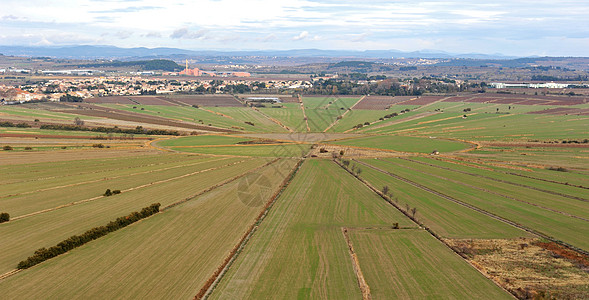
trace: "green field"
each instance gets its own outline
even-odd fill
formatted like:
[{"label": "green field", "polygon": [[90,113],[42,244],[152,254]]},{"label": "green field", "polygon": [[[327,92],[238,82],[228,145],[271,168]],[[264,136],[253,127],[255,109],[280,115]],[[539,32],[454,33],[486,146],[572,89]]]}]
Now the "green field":
[{"label": "green field", "polygon": [[[247,131],[262,132],[286,132],[287,130],[280,126],[276,123],[272,121],[262,114],[250,108],[242,107],[205,107],[206,109],[220,113],[233,118],[233,119],[243,121],[242,127],[246,128]],[[254,125],[246,124],[245,121],[254,123]]]},{"label": "green field", "polygon": [[260,112],[268,116],[277,120],[292,130],[299,132],[306,132],[306,127],[304,118],[303,113],[298,103],[283,103],[284,108],[258,108]]},{"label": "green field", "polygon": [[431,153],[434,149],[440,152],[449,152],[467,149],[469,145],[459,142],[440,139],[428,138],[420,138],[405,136],[369,136],[332,142],[333,144],[340,145],[361,147],[391,150],[402,152]]},{"label": "green field", "polygon": [[361,297],[352,268],[351,260],[341,231],[341,227],[390,227],[395,222],[404,227],[415,227],[413,223],[335,164],[328,161],[309,160],[305,163],[299,173],[278,201],[271,213],[258,229],[255,237],[239,257],[212,295],[213,299],[250,299],[273,298],[277,299],[310,298],[357,298]]},{"label": "green field", "polygon": [[[589,222],[575,217],[584,217],[585,213],[579,212],[574,215],[563,213],[563,209],[554,209],[521,199],[514,200],[512,196],[507,197],[479,189],[473,184],[463,184],[457,180],[453,180],[458,175],[454,174],[448,177],[438,176],[421,171],[417,172],[402,166],[389,159],[383,160],[372,160],[370,164],[402,177],[408,178],[437,191],[506,219],[510,220],[542,233],[559,239],[582,249],[589,249],[589,242],[584,236],[577,234],[581,231],[589,230]],[[570,204],[579,206],[587,209],[586,202],[570,199],[565,201]],[[540,192],[527,191],[531,198]],[[521,187],[512,186],[514,194]],[[553,195],[548,197],[557,197]]]},{"label": "green field", "polygon": [[255,145],[247,146],[230,146],[208,147],[184,148],[171,148],[174,150],[178,151],[203,154],[222,155],[245,156],[268,157],[302,157],[307,153],[310,147],[309,145],[295,144],[286,144],[282,145],[269,145],[259,146]]},{"label": "green field", "polygon": [[201,135],[199,136],[181,137],[181,138],[165,140],[158,142],[158,145],[166,147],[185,146],[196,146],[219,145],[234,145],[240,142],[250,141],[251,139],[236,137],[232,136],[218,135]]},{"label": "green field", "polygon": [[[399,206],[404,209],[408,206],[411,208],[417,208],[416,218],[442,237],[451,238],[513,238],[523,236],[527,236],[527,233],[510,225],[506,224],[480,213],[435,195],[404,182],[397,180],[386,174],[370,168],[361,166],[362,170],[362,177],[375,187],[381,190],[385,185],[389,188],[393,195],[392,200]],[[368,163],[372,163],[373,160],[364,160]]]},{"label": "green field", "polygon": [[490,281],[475,269],[425,231],[421,230],[349,230],[350,237],[357,253],[360,266],[370,288],[372,299],[512,299],[509,294]]}]

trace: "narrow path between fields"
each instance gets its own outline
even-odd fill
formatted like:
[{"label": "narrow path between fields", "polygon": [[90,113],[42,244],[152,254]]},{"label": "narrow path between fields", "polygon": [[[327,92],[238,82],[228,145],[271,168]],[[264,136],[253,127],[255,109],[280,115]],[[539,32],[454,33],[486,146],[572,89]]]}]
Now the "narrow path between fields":
[{"label": "narrow path between fields", "polygon": [[310,132],[310,129],[307,116],[305,110],[304,103],[301,95],[298,95],[298,98],[301,109],[303,113],[304,120],[306,125],[306,128],[307,132]]},{"label": "narrow path between fields", "polygon": [[276,119],[269,116],[265,114],[258,109],[252,106],[251,108],[267,119],[277,124],[288,131],[292,133],[295,132],[294,130],[287,126],[282,123]]},{"label": "narrow path between fields", "polygon": [[361,291],[363,300],[367,300],[371,299],[370,288],[365,279],[360,266],[356,252],[354,250],[353,245],[348,235],[348,228],[343,227],[345,228],[341,228],[344,238],[347,244],[354,271]]},{"label": "narrow path between fields", "polygon": [[340,116],[336,118],[336,120],[327,127],[323,132],[326,132],[338,123],[339,121],[340,120],[344,118],[346,114],[347,114],[359,103],[367,96],[363,96],[355,103],[341,115]]}]

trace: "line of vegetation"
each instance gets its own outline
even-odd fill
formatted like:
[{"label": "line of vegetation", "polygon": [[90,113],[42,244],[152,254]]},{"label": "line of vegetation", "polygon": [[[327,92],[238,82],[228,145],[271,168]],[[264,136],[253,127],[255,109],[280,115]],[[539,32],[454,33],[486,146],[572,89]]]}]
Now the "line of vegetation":
[{"label": "line of vegetation", "polygon": [[26,269],[54,257],[67,252],[73,249],[81,246],[91,241],[99,238],[109,233],[120,229],[140,220],[148,217],[159,212],[160,203],[154,203],[149,206],[144,208],[139,212],[134,212],[124,217],[120,217],[104,226],[92,228],[81,235],[74,235],[67,239],[48,249],[44,248],[41,248],[35,251],[33,255],[18,263],[17,269]]},{"label": "line of vegetation", "polygon": [[60,130],[75,131],[88,131],[106,133],[113,133],[136,134],[159,135],[181,135],[178,131],[174,130],[154,129],[146,129],[141,126],[138,126],[134,129],[124,129],[116,127],[93,127],[93,128],[75,125],[55,124],[49,124],[45,125],[41,125],[40,129]]},{"label": "line of vegetation", "polygon": [[29,124],[25,123],[15,123],[17,124],[10,122],[6,121],[4,122],[0,122],[0,127],[11,127],[26,128],[30,128],[31,126]]},{"label": "line of vegetation", "polygon": [[151,70],[174,71],[184,69],[175,62],[171,60],[161,59],[156,59],[154,60],[126,61],[118,61],[108,62],[89,64],[77,65],[80,67],[137,67],[143,70],[149,71]]},{"label": "line of vegetation", "polygon": [[0,213],[0,223],[8,222],[10,220],[10,216],[9,213],[3,212],[4,213]]}]

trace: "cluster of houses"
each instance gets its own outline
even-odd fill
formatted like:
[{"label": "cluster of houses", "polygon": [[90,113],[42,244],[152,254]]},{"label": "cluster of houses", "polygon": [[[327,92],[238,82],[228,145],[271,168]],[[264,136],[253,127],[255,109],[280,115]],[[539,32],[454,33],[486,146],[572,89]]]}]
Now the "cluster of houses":
[{"label": "cluster of houses", "polygon": [[260,82],[225,78],[221,79],[173,79],[135,76],[106,77],[97,76],[89,77],[51,79],[18,86],[0,85],[0,104],[13,104],[34,101],[57,101],[66,94],[83,98],[110,96],[127,95],[157,94],[206,92],[222,93],[227,85],[248,85],[253,91],[261,88],[276,89],[291,89],[295,87],[311,87],[311,82],[302,80],[271,80],[263,81],[264,85],[260,88]]}]

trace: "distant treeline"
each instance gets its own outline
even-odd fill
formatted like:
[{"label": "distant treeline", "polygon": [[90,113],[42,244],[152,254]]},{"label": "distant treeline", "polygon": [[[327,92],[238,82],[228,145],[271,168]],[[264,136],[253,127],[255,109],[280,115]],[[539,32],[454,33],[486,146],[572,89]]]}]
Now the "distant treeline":
[{"label": "distant treeline", "polygon": [[587,81],[589,77],[586,75],[579,75],[575,77],[561,77],[557,76],[541,75],[533,75],[531,78],[532,81]]},{"label": "distant treeline", "polygon": [[160,203],[154,203],[149,206],[144,208],[139,212],[134,212],[126,216],[118,218],[114,221],[109,222],[106,226],[101,226],[93,228],[80,235],[74,235],[67,239],[48,249],[44,248],[41,248],[35,251],[33,255],[18,263],[17,268],[20,269],[26,269],[54,257],[67,252],[84,244],[129,225],[140,220],[148,217],[159,212]]},{"label": "distant treeline", "polygon": [[117,61],[100,63],[79,65],[82,67],[138,67],[143,70],[155,70],[170,71],[170,72],[183,69],[182,67],[172,60],[158,59],[156,60],[128,61]]},{"label": "distant treeline", "polygon": [[0,122],[0,127],[11,127],[26,128],[30,128],[31,126],[29,124],[25,123],[17,123],[17,124],[10,122],[6,121],[4,122]]},{"label": "distant treeline", "polygon": [[181,135],[178,131],[173,130],[153,129],[145,129],[141,126],[138,126],[134,129],[124,129],[116,127],[95,127],[93,128],[75,125],[55,124],[49,125],[41,125],[40,129],[60,130],[77,131],[86,131],[106,133],[113,133],[136,134],[159,135]]}]

